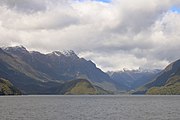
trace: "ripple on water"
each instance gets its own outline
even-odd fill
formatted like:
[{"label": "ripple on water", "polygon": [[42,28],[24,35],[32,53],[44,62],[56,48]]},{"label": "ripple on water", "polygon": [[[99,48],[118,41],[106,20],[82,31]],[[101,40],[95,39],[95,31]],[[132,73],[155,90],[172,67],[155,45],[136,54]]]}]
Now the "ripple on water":
[{"label": "ripple on water", "polygon": [[180,96],[114,96],[109,96],[24,96],[4,97],[0,97],[0,120],[30,120],[34,119],[39,120],[180,120]]}]

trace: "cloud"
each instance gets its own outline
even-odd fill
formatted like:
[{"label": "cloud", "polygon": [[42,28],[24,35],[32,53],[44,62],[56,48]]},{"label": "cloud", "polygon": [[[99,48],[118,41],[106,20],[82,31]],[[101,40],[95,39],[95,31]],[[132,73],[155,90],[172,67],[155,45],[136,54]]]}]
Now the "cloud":
[{"label": "cloud", "polygon": [[104,70],[119,70],[125,68],[135,69],[139,67],[152,69],[157,68],[162,68],[171,62],[179,58],[180,44],[179,37],[180,39],[180,22],[180,14],[176,11],[171,9],[175,6],[179,9],[180,3],[178,0],[164,0],[163,2],[156,0],[146,0],[148,1],[140,0],[124,0],[100,1],[95,1],[87,0],[82,2],[78,0],[22,0],[2,0],[0,3],[0,42],[1,46],[18,45],[23,45],[32,50],[39,50],[43,52],[49,52],[55,50],[65,50],[70,49],[74,50],[82,57],[93,60],[98,66]]},{"label": "cloud", "polygon": [[17,0],[19,1],[15,0],[1,0],[0,3],[2,5],[4,5],[11,9],[17,10],[19,11],[28,12],[41,11],[46,9],[45,2],[46,4],[46,0],[42,1],[44,0],[37,0],[39,1],[35,0],[30,0],[32,1],[26,0]]}]

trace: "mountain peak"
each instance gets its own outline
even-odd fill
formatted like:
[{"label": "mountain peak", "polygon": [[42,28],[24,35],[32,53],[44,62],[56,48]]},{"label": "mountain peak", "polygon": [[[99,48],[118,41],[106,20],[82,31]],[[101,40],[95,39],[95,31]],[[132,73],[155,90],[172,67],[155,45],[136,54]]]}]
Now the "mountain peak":
[{"label": "mountain peak", "polygon": [[17,51],[28,52],[26,48],[23,46],[22,45],[18,46],[8,47],[4,48],[5,51]]},{"label": "mountain peak", "polygon": [[64,51],[61,53],[68,57],[72,56],[76,56],[77,57],[76,53],[72,50],[66,50],[68,51]]},{"label": "mountain peak", "polygon": [[59,51],[54,51],[51,53],[57,56],[62,56],[63,54]]},{"label": "mountain peak", "polygon": [[59,51],[54,51],[51,53],[50,54],[57,56],[64,56],[68,57],[79,58],[76,53],[72,50],[68,50],[66,51],[61,51],[63,52]]}]

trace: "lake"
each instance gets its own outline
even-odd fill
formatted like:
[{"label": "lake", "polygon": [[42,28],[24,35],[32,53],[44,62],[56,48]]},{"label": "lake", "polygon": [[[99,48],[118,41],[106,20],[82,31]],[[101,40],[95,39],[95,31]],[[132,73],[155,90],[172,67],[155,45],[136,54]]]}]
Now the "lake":
[{"label": "lake", "polygon": [[180,120],[180,96],[142,96],[118,95],[96,96],[85,96],[0,96],[0,120]]}]

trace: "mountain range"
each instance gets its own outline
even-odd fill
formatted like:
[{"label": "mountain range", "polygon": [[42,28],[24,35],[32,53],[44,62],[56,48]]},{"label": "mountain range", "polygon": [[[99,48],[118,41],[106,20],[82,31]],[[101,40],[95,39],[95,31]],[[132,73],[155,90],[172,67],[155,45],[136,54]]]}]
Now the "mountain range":
[{"label": "mountain range", "polygon": [[63,85],[68,83],[69,81],[79,79],[85,79],[90,82],[93,86],[98,86],[98,88],[103,88],[100,90],[104,90],[104,89],[113,91],[117,89],[116,85],[112,82],[110,77],[108,75],[98,68],[96,66],[92,61],[88,61],[83,58],[79,58],[73,51],[68,51],[64,53],[57,51],[55,51],[51,53],[45,54],[35,51],[29,52],[25,47],[21,46],[18,46],[14,47],[9,47],[1,49],[0,50],[0,77],[10,81],[10,82],[25,94],[57,94],[57,92],[52,90],[55,90],[55,88],[62,88]]},{"label": "mountain range", "polygon": [[0,48],[0,95],[25,94],[110,94],[130,91],[134,94],[180,94],[180,59],[172,63],[163,70],[145,70],[141,69],[137,70],[129,70],[125,69],[122,71],[113,71],[105,73],[100,69],[92,61],[81,58],[72,50],[63,52],[57,51],[45,54],[41,53],[37,51],[28,51],[25,47],[21,46],[12,47]]},{"label": "mountain range", "polygon": [[133,70],[124,69],[123,71],[109,72],[108,73],[112,80],[117,83],[120,88],[125,91],[134,90],[144,85],[149,82],[159,74],[161,70],[155,69],[157,70],[145,70],[141,69]]}]

